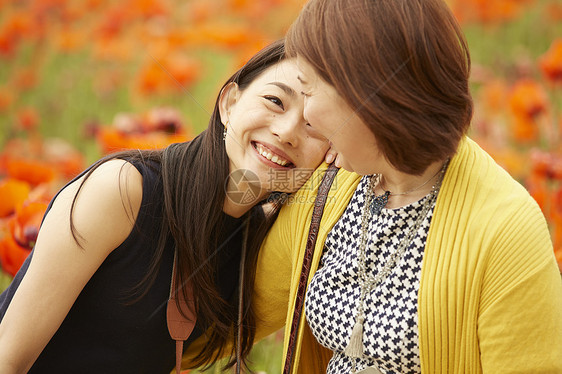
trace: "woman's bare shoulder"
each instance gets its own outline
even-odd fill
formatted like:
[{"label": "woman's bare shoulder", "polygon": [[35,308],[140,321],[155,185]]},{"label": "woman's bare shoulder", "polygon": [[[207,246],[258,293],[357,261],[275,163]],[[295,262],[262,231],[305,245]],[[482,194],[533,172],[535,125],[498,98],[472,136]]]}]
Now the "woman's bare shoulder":
[{"label": "woman's bare shoulder", "polygon": [[87,241],[92,240],[104,240],[111,247],[116,247],[125,239],[134,225],[142,200],[143,193],[142,188],[142,175],[132,164],[124,160],[114,159],[103,163],[92,172],[85,181],[83,176],[72,183],[60,193],[53,205],[49,214],[61,214],[66,217],[72,215],[72,221],[78,235]]}]

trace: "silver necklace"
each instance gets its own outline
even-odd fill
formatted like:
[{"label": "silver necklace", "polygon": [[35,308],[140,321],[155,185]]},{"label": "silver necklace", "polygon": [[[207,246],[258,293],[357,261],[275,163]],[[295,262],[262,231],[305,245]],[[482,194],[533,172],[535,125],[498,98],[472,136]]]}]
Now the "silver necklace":
[{"label": "silver necklace", "polygon": [[382,178],[380,178],[380,175],[377,175],[380,188],[386,193],[388,191],[389,195],[396,196],[406,195],[412,192],[416,191],[420,189],[426,185],[432,180],[441,172],[443,168],[440,168],[437,172],[428,179],[425,182],[418,186],[405,192],[399,193],[394,193],[386,190],[385,186],[384,186]]},{"label": "silver necklace", "polygon": [[[365,199],[361,222],[361,231],[358,262],[359,268],[359,274],[358,278],[361,289],[357,313],[349,344],[344,350],[344,354],[353,359],[352,362],[352,374],[356,374],[356,360],[364,356],[363,333],[363,324],[365,319],[364,308],[364,301],[367,295],[380,284],[390,274],[397,263],[402,257],[427,214],[436,201],[437,197],[444,174],[448,164],[448,159],[437,174],[440,174],[429,195],[423,204],[421,212],[406,236],[399,244],[398,249],[389,256],[380,272],[375,275],[367,274],[366,265],[366,248],[369,223],[372,217],[379,215],[381,211],[386,205],[391,192],[386,190],[382,195],[374,196],[374,188],[380,180],[380,175],[375,175],[370,177],[370,182],[365,195]],[[375,366],[370,369],[379,370]],[[423,185],[416,188],[417,189],[422,187]],[[436,176],[434,175],[430,180]]]}]

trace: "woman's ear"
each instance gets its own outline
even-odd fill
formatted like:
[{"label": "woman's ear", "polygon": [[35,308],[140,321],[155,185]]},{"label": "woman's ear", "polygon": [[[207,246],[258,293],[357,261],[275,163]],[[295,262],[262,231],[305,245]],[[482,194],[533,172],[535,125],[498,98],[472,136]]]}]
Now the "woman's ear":
[{"label": "woman's ear", "polygon": [[228,121],[230,113],[234,106],[237,102],[239,97],[240,91],[238,85],[234,82],[229,82],[221,91],[219,98],[219,110],[221,121],[225,126]]}]

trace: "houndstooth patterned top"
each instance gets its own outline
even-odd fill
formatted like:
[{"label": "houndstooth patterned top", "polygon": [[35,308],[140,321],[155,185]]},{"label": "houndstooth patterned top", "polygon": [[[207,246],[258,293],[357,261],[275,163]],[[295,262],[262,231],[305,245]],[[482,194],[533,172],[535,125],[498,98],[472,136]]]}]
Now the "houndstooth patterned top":
[{"label": "houndstooth patterned top", "polygon": [[[328,235],[319,269],[314,276],[307,291],[305,306],[307,320],[317,341],[334,352],[327,370],[328,374],[350,373],[352,362],[343,352],[349,341],[357,312],[360,289],[358,278],[358,251],[361,232],[361,217],[364,201],[364,192],[369,184],[369,178],[363,177],[344,213]],[[364,304],[365,316],[363,341],[364,345],[364,358],[356,360],[357,370],[376,364],[382,373],[421,373],[420,368],[417,307],[419,284],[424,248],[433,212],[432,207],[403,255],[387,278],[366,296]],[[412,204],[396,209],[383,209],[378,217],[373,217],[369,225],[366,252],[366,269],[374,274],[381,270],[387,257],[398,248],[400,241],[408,235],[408,231],[421,213],[426,197]]]}]

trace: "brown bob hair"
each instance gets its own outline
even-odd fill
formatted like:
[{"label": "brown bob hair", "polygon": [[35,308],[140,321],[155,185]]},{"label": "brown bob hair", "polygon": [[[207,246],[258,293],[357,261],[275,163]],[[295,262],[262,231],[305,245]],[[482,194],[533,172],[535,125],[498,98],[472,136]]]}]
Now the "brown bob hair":
[{"label": "brown bob hair", "polygon": [[466,40],[453,14],[442,0],[309,0],[289,30],[286,39],[286,49],[289,56],[302,58],[312,65],[323,80],[332,85],[371,130],[381,151],[392,165],[399,171],[417,175],[422,174],[431,163],[446,159],[455,153],[459,142],[468,129],[472,117],[473,105],[469,89],[470,57]]}]

